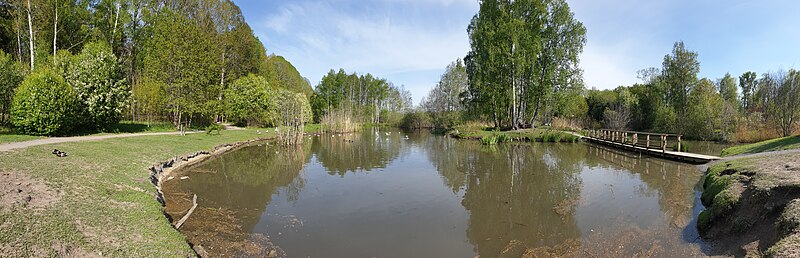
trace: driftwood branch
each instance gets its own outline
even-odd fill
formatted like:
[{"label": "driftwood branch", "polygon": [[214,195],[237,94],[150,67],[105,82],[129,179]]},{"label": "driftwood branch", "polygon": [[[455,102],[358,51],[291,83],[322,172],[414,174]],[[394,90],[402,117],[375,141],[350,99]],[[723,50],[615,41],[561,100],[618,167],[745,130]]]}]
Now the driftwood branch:
[{"label": "driftwood branch", "polygon": [[183,224],[190,216],[194,211],[198,205],[197,202],[197,196],[196,193],[193,197],[193,206],[189,209],[188,213],[179,220],[175,227],[177,229],[179,229]]}]

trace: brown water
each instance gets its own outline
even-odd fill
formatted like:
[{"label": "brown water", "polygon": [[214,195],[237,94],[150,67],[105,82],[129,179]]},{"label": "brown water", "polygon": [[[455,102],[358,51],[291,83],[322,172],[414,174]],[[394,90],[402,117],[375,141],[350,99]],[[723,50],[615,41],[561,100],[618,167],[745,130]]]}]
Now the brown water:
[{"label": "brown water", "polygon": [[630,154],[588,144],[516,143],[487,147],[472,141],[463,141],[422,133],[378,132],[369,131],[352,135],[311,137],[302,147],[252,146],[226,154],[184,171],[164,183],[168,213],[178,220],[191,204],[191,192],[198,195],[199,208],[181,229],[191,243],[202,244],[210,254],[263,255],[263,246],[271,241],[291,257],[480,257],[509,257],[554,255],[580,257],[628,257],[635,256],[678,257],[701,256],[706,248],[694,228],[697,215],[702,208],[698,198],[702,173],[690,165]]}]

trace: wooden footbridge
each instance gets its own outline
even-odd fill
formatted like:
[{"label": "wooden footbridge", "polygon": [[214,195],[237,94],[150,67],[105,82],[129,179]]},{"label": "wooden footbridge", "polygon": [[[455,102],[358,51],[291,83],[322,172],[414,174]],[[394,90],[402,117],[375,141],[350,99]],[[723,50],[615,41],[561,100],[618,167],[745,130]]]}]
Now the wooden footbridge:
[{"label": "wooden footbridge", "polygon": [[594,143],[640,153],[689,163],[704,164],[712,161],[721,159],[720,157],[686,152],[681,152],[681,135],[671,134],[624,131],[604,129],[589,131],[588,136],[584,136],[583,139]]}]

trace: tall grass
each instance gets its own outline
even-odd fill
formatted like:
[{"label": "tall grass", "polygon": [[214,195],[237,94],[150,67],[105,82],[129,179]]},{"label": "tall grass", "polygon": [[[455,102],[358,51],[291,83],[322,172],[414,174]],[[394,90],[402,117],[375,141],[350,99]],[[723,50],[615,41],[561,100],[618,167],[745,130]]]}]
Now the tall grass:
[{"label": "tall grass", "polygon": [[495,136],[485,136],[480,139],[480,142],[484,145],[496,145],[498,142],[498,138]]},{"label": "tall grass", "polygon": [[509,142],[513,141],[512,137],[507,134],[499,134],[497,137],[497,142],[503,143],[508,142]]},{"label": "tall grass", "polygon": [[541,138],[543,142],[557,142],[574,143],[578,141],[579,137],[572,134],[555,131],[547,131],[542,134]]},{"label": "tall grass", "polygon": [[336,110],[329,113],[323,116],[320,121],[320,129],[322,132],[331,133],[356,132],[361,126],[358,123],[354,122],[350,114],[345,111],[340,110]]}]

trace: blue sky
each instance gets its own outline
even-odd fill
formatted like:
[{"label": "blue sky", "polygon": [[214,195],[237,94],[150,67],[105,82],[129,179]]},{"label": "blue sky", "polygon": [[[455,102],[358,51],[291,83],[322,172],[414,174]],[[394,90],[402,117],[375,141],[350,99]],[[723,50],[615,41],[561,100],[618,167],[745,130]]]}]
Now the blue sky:
[{"label": "blue sky", "polygon": [[[410,90],[416,104],[435,85],[447,64],[465,55],[469,50],[466,27],[478,8],[478,0],[275,0],[234,0],[242,9],[246,19],[269,52],[286,57],[314,85],[331,69],[343,68],[349,72],[370,73],[387,79]],[[700,76],[716,79],[728,72],[736,76],[746,71],[761,73],[779,69],[800,68],[800,1],[788,0],[759,1],[727,0],[567,0],[575,15],[587,28],[588,42],[581,57],[581,63],[587,88],[607,89],[637,83],[636,71],[648,67],[660,67],[664,56],[669,53],[675,41],[682,40],[690,50],[699,52]]]}]

